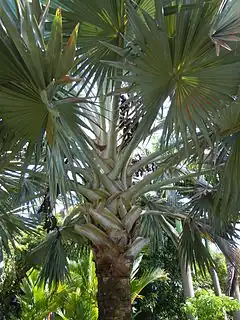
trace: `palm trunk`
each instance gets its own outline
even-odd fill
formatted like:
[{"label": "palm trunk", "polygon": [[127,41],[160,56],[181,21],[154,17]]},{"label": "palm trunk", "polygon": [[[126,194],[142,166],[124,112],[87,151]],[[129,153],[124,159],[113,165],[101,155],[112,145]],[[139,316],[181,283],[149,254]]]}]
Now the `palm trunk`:
[{"label": "palm trunk", "polygon": [[189,298],[194,297],[194,292],[192,276],[191,269],[189,265],[186,266],[185,262],[182,259],[181,264],[181,273],[183,285],[184,293],[185,298]]},{"label": "palm trunk", "polygon": [[[183,283],[184,293],[185,298],[189,298],[194,297],[194,292],[192,276],[190,265],[186,265],[186,261],[180,257],[181,274]],[[182,223],[180,220],[176,220],[176,228],[179,234],[182,232]]]},{"label": "palm trunk", "polygon": [[[194,290],[192,277],[191,268],[189,264],[181,257],[180,256],[180,260],[181,274],[184,292],[184,295],[185,299],[189,298],[194,297]],[[176,224],[176,228],[179,234],[182,232],[182,223],[180,220],[176,220],[175,222]],[[195,319],[191,314],[187,315],[188,319],[193,320]]]},{"label": "palm trunk", "polygon": [[[194,290],[192,276],[191,269],[189,263],[186,267],[186,263],[182,258],[180,262],[181,266],[181,274],[183,286],[184,291],[184,295],[185,299],[194,297]],[[187,318],[191,320],[195,320],[195,318],[193,315],[189,314],[188,313]]]},{"label": "palm trunk", "polygon": [[4,263],[3,260],[3,252],[1,246],[0,249],[0,278],[3,272]]},{"label": "palm trunk", "polygon": [[123,254],[115,255],[112,250],[106,254],[103,252],[106,250],[101,250],[94,248],[94,258],[96,266],[96,271],[98,282],[98,298],[99,320],[130,320],[132,311],[131,308],[131,295],[130,278],[132,266],[132,262],[128,259],[125,258]]},{"label": "palm trunk", "polygon": [[[237,277],[236,279],[234,291],[234,298],[238,300],[240,303],[240,297],[239,282]],[[233,316],[234,320],[240,320],[240,311],[235,311],[233,314]]]},{"label": "palm trunk", "polygon": [[[227,287],[226,294],[240,301],[239,285],[238,278],[238,273],[236,267],[230,262],[226,259],[227,270],[228,272]],[[240,320],[240,311],[237,311],[233,312],[233,319],[236,320]]]},{"label": "palm trunk", "polygon": [[210,272],[214,288],[215,295],[217,296],[221,296],[222,295],[219,279],[216,271],[212,266],[210,269]]},{"label": "palm trunk", "polygon": [[[216,296],[221,296],[222,294],[222,293],[219,280],[218,275],[215,269],[213,268],[215,267],[210,267],[210,273],[213,284],[214,290]],[[211,254],[209,244],[209,242],[206,238],[205,240],[205,244],[207,249],[209,253],[210,254]]]},{"label": "palm trunk", "polygon": [[[210,273],[212,280],[214,288],[215,295],[217,296],[221,296],[222,294],[222,293],[221,289],[218,275],[216,271],[212,266],[210,269]],[[223,310],[224,314],[224,320],[227,320],[228,318],[226,313],[225,310]],[[238,320],[240,320],[239,318]]]},{"label": "palm trunk", "polygon": [[[222,294],[221,288],[218,275],[214,267],[210,267],[210,273],[213,284],[214,290],[215,295],[217,296],[221,296]],[[209,241],[206,239],[205,238],[205,243],[206,247],[209,252],[209,254],[211,254],[209,245]],[[224,320],[227,320],[228,318],[226,313],[224,309],[223,310],[224,316]]]}]

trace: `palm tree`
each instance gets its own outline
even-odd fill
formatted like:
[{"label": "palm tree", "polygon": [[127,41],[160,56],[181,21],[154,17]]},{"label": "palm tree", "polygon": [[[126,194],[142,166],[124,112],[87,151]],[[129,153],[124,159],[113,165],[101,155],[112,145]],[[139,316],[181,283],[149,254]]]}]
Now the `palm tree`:
[{"label": "palm tree", "polygon": [[[214,0],[206,2],[192,0],[187,2],[178,0],[146,1],[106,0],[54,0],[43,5],[40,0],[22,0],[16,1],[2,0],[0,14],[0,127],[5,136],[1,136],[1,173],[15,160],[23,160],[16,172],[20,173],[19,187],[28,170],[44,173],[45,197],[39,212],[45,215],[45,227],[50,232],[48,238],[32,256],[36,263],[43,263],[41,277],[50,282],[63,280],[68,269],[62,239],[70,238],[82,243],[86,238],[92,245],[98,280],[99,319],[131,319],[131,301],[130,278],[133,261],[149,240],[138,235],[140,216],[144,213],[138,202],[139,196],[164,188],[172,188],[171,183],[200,175],[198,171],[159,181],[165,171],[193,155],[202,155],[204,150],[210,148],[217,138],[238,131],[239,115],[236,104],[230,104],[237,93],[240,76],[238,69],[240,64],[237,43],[240,24],[238,19],[239,2]],[[52,212],[58,197],[67,208],[70,200],[80,203],[66,218],[63,226],[59,228]],[[138,146],[160,130],[162,134],[161,147],[142,158],[135,155]],[[224,111],[229,121],[223,123]],[[225,187],[230,177],[222,181]],[[229,41],[237,41],[230,48]],[[167,98],[171,102],[166,106]],[[176,142],[171,142],[173,135]]]}]

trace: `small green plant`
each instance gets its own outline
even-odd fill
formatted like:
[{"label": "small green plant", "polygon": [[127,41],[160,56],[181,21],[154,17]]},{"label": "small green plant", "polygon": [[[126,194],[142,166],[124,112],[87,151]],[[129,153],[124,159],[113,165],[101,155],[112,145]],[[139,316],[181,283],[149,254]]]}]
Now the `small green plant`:
[{"label": "small green plant", "polygon": [[183,309],[186,314],[191,314],[199,320],[224,320],[226,312],[230,312],[240,310],[240,303],[236,300],[230,297],[224,295],[220,296],[216,296],[212,290],[200,290],[196,292],[196,297],[187,299],[186,303],[184,304]]}]

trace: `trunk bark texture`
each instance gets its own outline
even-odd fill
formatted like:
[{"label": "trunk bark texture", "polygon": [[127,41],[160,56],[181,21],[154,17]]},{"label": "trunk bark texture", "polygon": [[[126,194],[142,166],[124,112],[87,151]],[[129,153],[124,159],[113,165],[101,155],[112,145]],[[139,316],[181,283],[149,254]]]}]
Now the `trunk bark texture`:
[{"label": "trunk bark texture", "polygon": [[131,308],[131,293],[130,278],[132,266],[132,260],[126,258],[123,253],[119,253],[119,251],[110,249],[99,250],[99,248],[94,248],[94,258],[96,266],[96,272],[98,280],[98,298],[99,320],[130,320],[132,311]]}]

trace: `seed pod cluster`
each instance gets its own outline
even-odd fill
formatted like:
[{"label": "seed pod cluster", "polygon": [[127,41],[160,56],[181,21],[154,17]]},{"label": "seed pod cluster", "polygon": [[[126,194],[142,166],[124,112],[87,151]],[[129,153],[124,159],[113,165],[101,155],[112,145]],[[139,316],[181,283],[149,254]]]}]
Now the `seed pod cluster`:
[{"label": "seed pod cluster", "polygon": [[120,95],[119,110],[119,122],[118,126],[119,130],[122,130],[122,141],[119,149],[123,149],[132,139],[133,135],[136,130],[138,126],[138,120],[134,115],[132,112],[130,115],[131,103],[124,95]]},{"label": "seed pod cluster", "polygon": [[[157,166],[155,162],[152,162],[142,167],[136,172],[135,173],[135,177],[138,177],[136,178],[142,177],[147,174],[150,173],[154,172],[157,168]],[[135,155],[135,156],[132,160],[132,164],[136,164],[138,162],[142,160],[142,156],[139,153]]]},{"label": "seed pod cluster", "polygon": [[50,199],[49,187],[47,190],[44,196],[44,199],[39,209],[38,210],[38,214],[40,214],[44,216],[44,222],[43,229],[47,231],[47,233],[48,233],[53,230],[58,229],[56,216],[55,218],[52,212],[53,210]]}]

